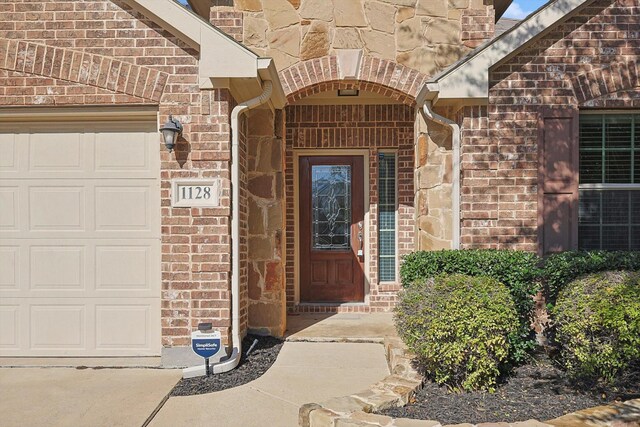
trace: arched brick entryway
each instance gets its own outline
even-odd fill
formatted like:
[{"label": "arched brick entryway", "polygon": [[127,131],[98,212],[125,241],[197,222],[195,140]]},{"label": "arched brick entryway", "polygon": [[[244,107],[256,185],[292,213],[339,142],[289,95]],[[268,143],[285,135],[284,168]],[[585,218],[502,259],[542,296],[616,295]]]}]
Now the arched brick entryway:
[{"label": "arched brick entryway", "polygon": [[[380,152],[394,152],[397,159],[397,256],[413,251],[415,234],[413,176],[414,172],[414,153],[415,97],[428,78],[416,71],[389,61],[366,57],[362,58],[355,73],[356,79],[341,79],[340,59],[334,55],[295,64],[280,73],[289,105],[285,109],[285,147],[286,293],[288,312],[367,312],[388,310],[395,304],[399,283],[380,283],[378,279],[378,165]],[[348,305],[300,304],[298,267],[302,261],[296,253],[297,237],[296,202],[299,192],[295,170],[300,156],[315,155],[350,155],[360,152],[368,166],[364,191],[368,196],[368,232],[365,239],[365,252],[368,256],[366,296],[365,303]],[[331,103],[308,105],[303,99],[324,92],[334,92],[343,88],[354,88],[379,95],[379,99],[387,98],[372,105],[353,97],[353,104]]]},{"label": "arched brick entryway", "polygon": [[388,60],[365,56],[360,61],[355,73],[356,80],[340,80],[340,59],[334,55],[319,58],[300,62],[280,72],[280,78],[289,103],[295,102],[307,96],[321,92],[356,85],[362,90],[370,91],[401,102],[412,106],[418,93],[429,78],[420,72]]}]

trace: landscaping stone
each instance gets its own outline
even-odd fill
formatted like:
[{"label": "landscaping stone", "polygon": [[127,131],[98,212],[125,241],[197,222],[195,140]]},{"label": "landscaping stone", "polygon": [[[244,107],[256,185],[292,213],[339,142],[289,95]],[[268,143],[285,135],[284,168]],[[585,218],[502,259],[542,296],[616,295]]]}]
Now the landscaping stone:
[{"label": "landscaping stone", "polygon": [[364,412],[355,412],[350,416],[353,420],[384,426],[391,424],[393,420],[393,418],[387,416],[375,414]]},{"label": "landscaping stone", "polygon": [[[215,392],[239,386],[250,382],[262,376],[274,363],[283,345],[283,340],[271,337],[248,335],[243,340],[243,353],[239,364],[237,368],[229,372],[213,375],[209,377],[198,377],[186,379],[181,379],[171,392],[171,396],[187,396]],[[258,339],[258,343],[248,358],[246,354],[255,339]]]}]

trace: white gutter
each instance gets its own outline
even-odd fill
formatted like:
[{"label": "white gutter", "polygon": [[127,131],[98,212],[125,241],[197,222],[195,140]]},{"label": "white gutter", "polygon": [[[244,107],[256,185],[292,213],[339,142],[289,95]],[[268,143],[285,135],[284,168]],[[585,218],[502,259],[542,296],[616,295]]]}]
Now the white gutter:
[{"label": "white gutter", "polygon": [[[239,278],[240,264],[240,249],[239,226],[240,205],[239,162],[239,119],[240,115],[269,101],[273,91],[273,83],[269,80],[265,80],[261,95],[239,104],[232,110],[231,117],[232,145],[231,150],[231,179],[232,195],[231,199],[232,209],[231,227],[232,247],[231,257],[232,261],[231,276],[232,322],[232,343],[233,347],[232,354],[225,360],[213,365],[211,372],[217,374],[230,371],[237,367],[240,361],[242,352],[242,338],[240,334],[240,282]],[[200,366],[183,369],[183,378],[188,378],[205,375],[205,366]]]},{"label": "white gutter", "polygon": [[446,126],[450,127],[452,131],[452,148],[453,152],[452,167],[452,245],[452,249],[460,249],[460,155],[461,133],[459,125],[455,122],[434,112],[432,108],[432,101],[438,94],[439,90],[437,85],[425,85],[419,94],[416,99],[419,110],[426,123],[430,120]]}]

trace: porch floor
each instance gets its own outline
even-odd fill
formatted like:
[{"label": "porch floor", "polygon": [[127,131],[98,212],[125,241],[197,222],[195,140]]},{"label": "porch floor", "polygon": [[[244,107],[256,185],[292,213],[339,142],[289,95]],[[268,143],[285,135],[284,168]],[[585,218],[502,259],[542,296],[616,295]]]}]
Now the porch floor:
[{"label": "porch floor", "polygon": [[317,314],[308,314],[288,315],[287,320],[287,329],[285,335],[286,341],[329,342],[359,342],[382,343],[385,337],[392,337],[397,335],[393,321],[393,313],[319,313]]}]

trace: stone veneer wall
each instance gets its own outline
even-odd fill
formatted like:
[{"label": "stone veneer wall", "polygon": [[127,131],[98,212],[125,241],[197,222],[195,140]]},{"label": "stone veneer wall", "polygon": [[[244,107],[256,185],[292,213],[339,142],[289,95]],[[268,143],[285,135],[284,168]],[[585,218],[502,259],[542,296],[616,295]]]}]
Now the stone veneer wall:
[{"label": "stone veneer wall", "polygon": [[284,246],[284,143],[282,138],[283,116],[281,111],[274,115],[270,110],[256,110],[251,113],[249,120],[250,137],[248,150],[249,160],[248,190],[249,194],[248,208],[249,216],[248,232],[249,236],[249,327],[253,332],[282,336],[285,330],[285,298],[284,271],[285,265]]},{"label": "stone veneer wall", "polygon": [[[494,13],[491,1],[475,0],[301,0],[215,0],[211,20],[259,55],[273,57],[279,70],[285,69],[299,62],[334,54],[336,49],[364,49],[365,55],[392,61],[412,68],[428,75],[432,75],[458,59],[479,44],[479,37],[489,38],[493,36],[493,21]],[[242,25],[242,38],[238,34],[238,25]]]},{"label": "stone veneer wall", "polygon": [[640,107],[640,72],[638,68],[640,23],[640,0],[597,0],[505,63],[492,70],[488,107],[466,107],[460,112],[463,125],[462,158],[463,179],[462,228],[463,247],[482,247],[520,249],[534,251],[538,249],[537,225],[538,147],[538,119],[543,108],[549,106],[568,108],[614,108],[631,109]]},{"label": "stone veneer wall", "polygon": [[414,214],[414,185],[413,181],[414,165],[413,151],[415,108],[411,106],[396,104],[392,105],[293,105],[286,107],[286,169],[285,174],[286,196],[286,260],[294,260],[295,237],[293,231],[295,226],[294,213],[294,199],[293,154],[296,149],[322,148],[331,149],[369,149],[369,189],[365,188],[370,198],[369,221],[370,233],[367,239],[367,249],[370,260],[369,278],[370,282],[369,305],[336,307],[332,306],[296,306],[293,261],[286,264],[287,310],[292,311],[352,311],[365,312],[390,310],[396,302],[400,283],[378,284],[377,243],[377,199],[378,149],[396,149],[398,161],[398,252],[400,256],[414,250],[415,225]]},{"label": "stone veneer wall", "polygon": [[419,115],[416,125],[419,136],[417,140],[414,181],[416,210],[416,250],[431,250],[450,249],[452,245],[452,170],[452,134],[450,128],[431,121],[427,124]]},{"label": "stone veneer wall", "polygon": [[[0,106],[95,106],[158,105],[162,124],[171,113],[184,124],[184,131],[174,153],[168,153],[158,137],[157,151],[161,159],[162,315],[162,343],[165,347],[190,345],[190,332],[202,321],[213,322],[227,341],[230,324],[230,303],[229,280],[230,265],[229,182],[229,115],[233,100],[227,90],[200,91],[198,84],[198,53],[148,19],[133,10],[122,1],[47,1],[29,2],[4,0],[0,5]],[[214,209],[172,208],[169,191],[172,178],[221,177],[223,184],[222,207]]]}]

